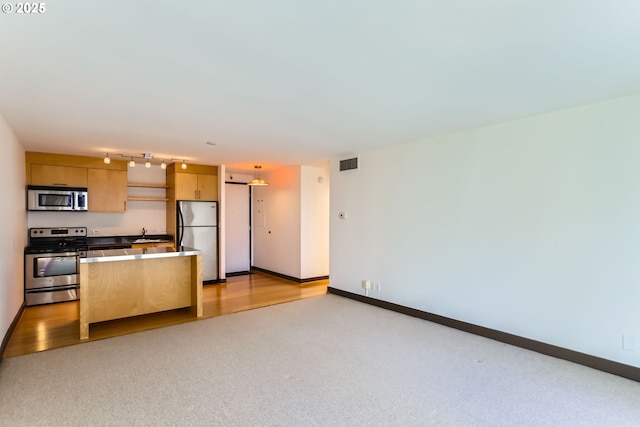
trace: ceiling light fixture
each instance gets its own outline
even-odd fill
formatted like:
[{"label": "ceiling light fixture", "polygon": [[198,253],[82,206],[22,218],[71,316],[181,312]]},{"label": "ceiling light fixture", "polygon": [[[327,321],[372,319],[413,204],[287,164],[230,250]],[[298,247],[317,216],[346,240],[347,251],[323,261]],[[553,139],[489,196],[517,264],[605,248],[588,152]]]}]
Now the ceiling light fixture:
[{"label": "ceiling light fixture", "polygon": [[107,155],[104,158],[104,163],[106,164],[110,164],[111,160],[109,156],[109,153],[104,153]]},{"label": "ceiling light fixture", "polygon": [[160,165],[163,170],[167,168],[167,164],[165,162],[163,158],[161,165]]},{"label": "ceiling light fixture", "polygon": [[132,168],[136,166],[135,161],[134,162],[133,157],[130,157],[129,167],[131,167]]},{"label": "ceiling light fixture", "polygon": [[181,167],[183,170],[188,168],[187,167],[186,160],[182,159],[172,158],[169,160],[174,161],[180,161],[181,163]]},{"label": "ceiling light fixture", "polygon": [[256,177],[247,183],[247,185],[254,186],[266,186],[271,185],[263,179],[260,178],[259,173],[260,169],[263,168],[259,165],[253,166],[256,170]]},{"label": "ceiling light fixture", "polygon": [[143,156],[146,160],[145,162],[145,166],[146,168],[150,168],[151,167],[151,163],[150,161],[153,157],[153,155],[149,153],[144,153]]}]

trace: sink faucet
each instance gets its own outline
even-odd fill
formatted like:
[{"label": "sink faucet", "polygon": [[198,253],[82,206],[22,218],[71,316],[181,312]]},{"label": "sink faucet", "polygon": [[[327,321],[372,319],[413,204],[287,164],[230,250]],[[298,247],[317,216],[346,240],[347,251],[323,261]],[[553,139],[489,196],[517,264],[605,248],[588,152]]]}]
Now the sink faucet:
[{"label": "sink faucet", "polygon": [[142,238],[144,239],[146,235],[147,231],[146,228],[143,227],[142,230]]}]

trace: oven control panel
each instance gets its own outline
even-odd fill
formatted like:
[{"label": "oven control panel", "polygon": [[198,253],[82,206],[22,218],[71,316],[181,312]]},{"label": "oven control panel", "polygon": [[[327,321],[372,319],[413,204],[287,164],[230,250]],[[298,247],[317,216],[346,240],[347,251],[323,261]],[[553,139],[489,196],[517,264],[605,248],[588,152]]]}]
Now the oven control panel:
[{"label": "oven control panel", "polygon": [[58,237],[62,238],[71,237],[87,237],[87,227],[70,227],[66,228],[62,227],[58,227],[56,228],[33,228],[29,229],[29,236],[32,238],[45,238]]}]

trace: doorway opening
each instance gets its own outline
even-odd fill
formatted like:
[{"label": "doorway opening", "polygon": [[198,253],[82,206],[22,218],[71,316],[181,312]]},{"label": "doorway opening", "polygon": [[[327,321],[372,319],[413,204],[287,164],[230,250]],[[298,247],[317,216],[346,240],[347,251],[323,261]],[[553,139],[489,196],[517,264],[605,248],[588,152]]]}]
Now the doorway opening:
[{"label": "doorway opening", "polygon": [[251,274],[251,187],[245,183],[237,182],[225,182],[225,212],[226,226],[225,249],[225,262],[226,276],[230,277],[248,274]]}]

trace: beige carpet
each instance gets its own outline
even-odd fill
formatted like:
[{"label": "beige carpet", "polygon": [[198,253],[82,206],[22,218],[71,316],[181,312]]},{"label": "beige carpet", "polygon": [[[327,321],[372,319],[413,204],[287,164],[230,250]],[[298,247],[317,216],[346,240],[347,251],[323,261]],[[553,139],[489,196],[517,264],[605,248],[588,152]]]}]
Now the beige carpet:
[{"label": "beige carpet", "polygon": [[0,426],[78,425],[340,426],[640,426],[640,387],[639,383],[333,295],[328,295],[226,316],[9,359],[0,363]]}]

